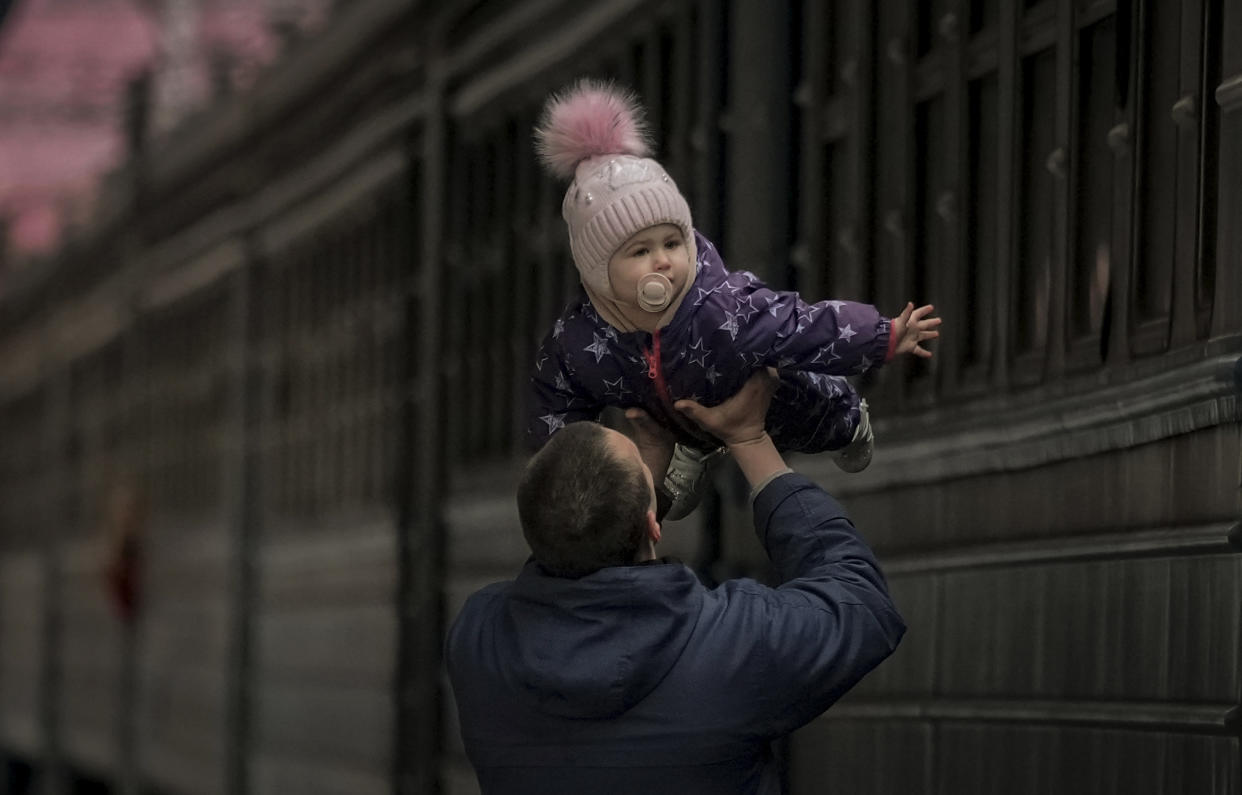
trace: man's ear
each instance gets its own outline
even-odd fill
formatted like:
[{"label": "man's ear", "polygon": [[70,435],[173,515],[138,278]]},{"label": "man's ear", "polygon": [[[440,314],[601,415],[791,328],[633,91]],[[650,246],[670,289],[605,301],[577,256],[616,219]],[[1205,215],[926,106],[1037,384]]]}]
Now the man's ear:
[{"label": "man's ear", "polygon": [[661,526],[657,519],[654,511],[649,510],[646,512],[647,526],[647,534],[653,545],[658,544],[661,539]]}]

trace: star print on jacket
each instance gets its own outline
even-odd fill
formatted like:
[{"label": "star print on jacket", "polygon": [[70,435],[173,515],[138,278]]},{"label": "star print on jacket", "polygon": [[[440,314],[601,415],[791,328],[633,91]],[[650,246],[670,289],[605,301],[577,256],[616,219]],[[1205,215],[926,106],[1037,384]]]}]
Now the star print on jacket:
[{"label": "star print on jacket", "polygon": [[564,427],[566,414],[554,414],[550,413],[539,418],[547,425],[547,430],[549,435],[553,432]]},{"label": "star print on jacket", "polygon": [[753,303],[753,297],[748,295],[737,301],[737,306],[735,311],[738,317],[744,321],[749,321],[752,316],[760,311]]},{"label": "star print on jacket", "polygon": [[[553,360],[533,370],[528,433],[532,446],[538,446],[565,423],[597,419],[608,405],[640,406],[681,441],[701,448],[710,442],[671,404],[697,394],[704,405],[715,405],[735,393],[756,369],[778,365],[790,388],[778,390],[769,413],[769,427],[783,428],[777,447],[815,452],[843,442],[830,435],[857,422],[858,396],[842,377],[885,362],[891,323],[868,304],[836,300],[810,304],[793,291],[773,291],[751,273],[729,273],[712,243],[696,232],[697,272],[688,294],[668,324],[659,331],[658,360],[652,365],[657,347],[654,335],[642,331],[622,332],[606,324],[581,291],[551,325],[534,361],[546,356]],[[834,378],[811,379],[815,373]]]},{"label": "star print on jacket", "polygon": [[690,363],[697,364],[701,367],[707,368],[707,360],[710,353],[705,347],[703,339],[701,338],[693,343],[688,350]]},{"label": "star print on jacket", "polygon": [[718,285],[711,288],[695,287],[697,295],[694,304],[696,306],[700,306],[720,289]]},{"label": "star print on jacket", "polygon": [[592,344],[585,346],[582,350],[588,351],[594,354],[596,363],[599,363],[609,352],[607,340],[607,335],[601,337],[593,334],[593,340]]},{"label": "star print on jacket", "polygon": [[623,376],[619,376],[615,379],[611,380],[604,379],[605,391],[604,393],[606,397],[614,397],[619,400],[624,398],[631,390],[625,385]]}]

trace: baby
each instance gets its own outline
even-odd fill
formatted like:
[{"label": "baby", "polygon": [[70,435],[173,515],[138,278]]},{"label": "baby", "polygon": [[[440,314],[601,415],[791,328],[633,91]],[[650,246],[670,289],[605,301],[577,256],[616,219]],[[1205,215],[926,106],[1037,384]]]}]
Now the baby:
[{"label": "baby", "polygon": [[694,229],[688,204],[661,165],[649,157],[651,148],[635,96],[606,84],[583,80],[563,95],[551,96],[536,132],[537,150],[544,165],[557,177],[572,179],[561,207],[584,292],[567,306],[538,350],[532,380],[534,395],[528,432],[536,446],[569,421],[598,418],[605,406],[621,407],[634,419],[644,412],[676,440],[662,488],[670,506],[663,518],[683,518],[697,505],[697,487],[707,461],[722,447],[673,406],[683,397],[713,406],[736,392],[757,368],[774,367],[782,379],[767,416],[767,432],[781,451],[828,452],[844,471],[859,472],[870,463],[874,441],[865,404],[843,376],[861,373],[900,354],[933,355],[919,343],[937,337],[940,319],[928,317],[933,308],[909,305],[891,321],[869,305],[837,300],[808,304],[797,293],[771,290],[750,272],[728,272],[713,244]]}]

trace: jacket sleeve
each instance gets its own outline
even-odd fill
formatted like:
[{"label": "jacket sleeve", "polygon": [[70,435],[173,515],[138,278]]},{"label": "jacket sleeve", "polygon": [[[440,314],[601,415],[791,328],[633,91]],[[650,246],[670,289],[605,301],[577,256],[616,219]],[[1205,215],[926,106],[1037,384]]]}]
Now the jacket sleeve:
[{"label": "jacket sleeve", "polygon": [[813,720],[894,651],[906,629],[875,558],[837,502],[807,478],[793,473],[776,478],[758,494],[754,507],[756,530],[778,574],[781,585],[771,589],[746,580],[735,581],[734,607],[745,611],[745,624],[755,645],[745,653],[751,698],[753,729],[768,738],[785,734]]},{"label": "jacket sleeve", "polygon": [[[735,297],[725,294],[719,295],[727,324],[736,323],[737,333],[734,342],[743,358],[777,368],[820,372],[833,375],[857,374],[884,363],[888,356],[891,321],[870,305],[848,301],[828,300],[810,304],[794,292],[775,292],[756,282],[752,288],[738,293]],[[736,303],[736,309],[730,312],[729,303]],[[731,280],[747,274],[731,274]]]},{"label": "jacket sleeve", "polygon": [[542,446],[556,430],[571,422],[598,419],[604,407],[576,383],[562,347],[550,333],[537,351],[530,381],[526,438],[528,449],[535,450]]}]

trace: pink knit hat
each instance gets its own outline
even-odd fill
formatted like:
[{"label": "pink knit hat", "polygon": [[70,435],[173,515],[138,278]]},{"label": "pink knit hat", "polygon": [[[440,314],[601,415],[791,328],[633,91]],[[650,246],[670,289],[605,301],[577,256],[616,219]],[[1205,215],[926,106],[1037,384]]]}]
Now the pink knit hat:
[{"label": "pink knit hat", "polygon": [[[668,222],[682,228],[692,265],[697,263],[690,208],[663,167],[650,156],[650,140],[636,95],[602,82],[582,80],[565,92],[550,97],[535,132],[537,154],[551,173],[562,178],[573,178],[563,199],[562,214],[567,224],[574,261],[593,304],[613,323],[605,304],[618,300],[611,288],[608,272],[609,259],[625,240],[644,228]],[[674,311],[682,295],[669,307]],[[689,290],[691,278],[681,292]]]}]

